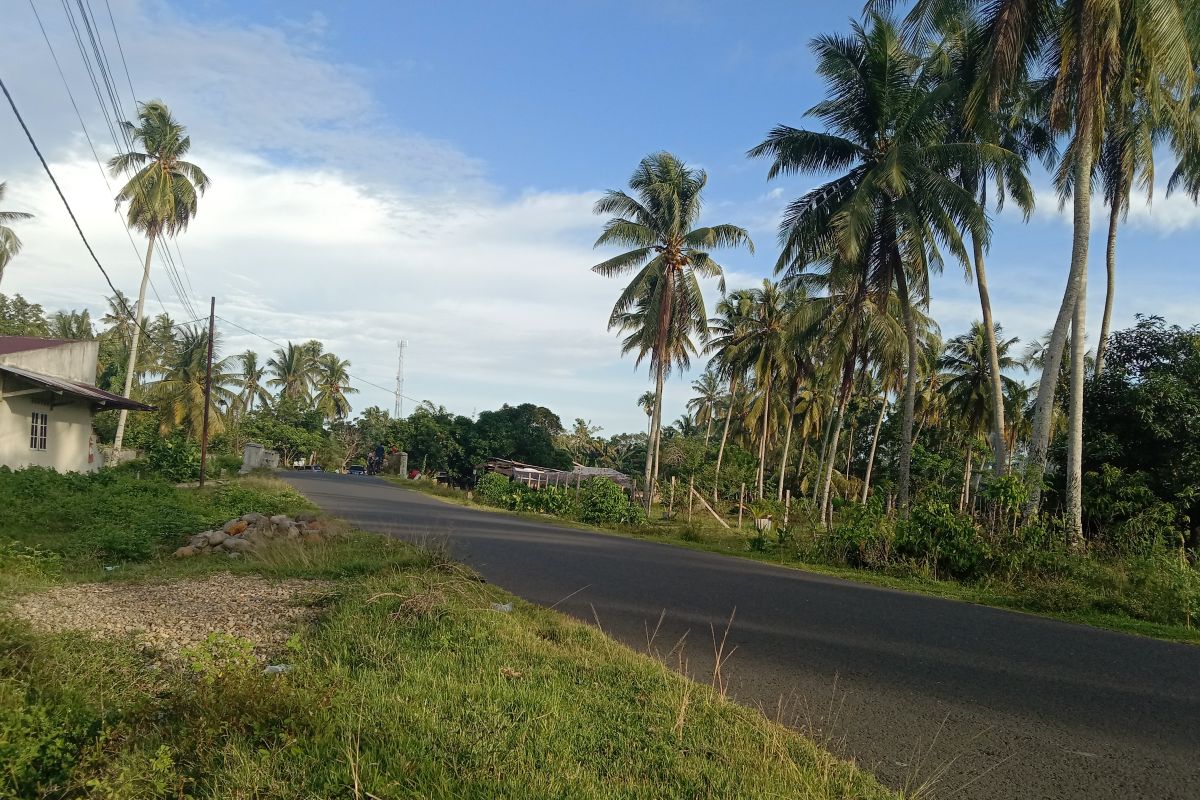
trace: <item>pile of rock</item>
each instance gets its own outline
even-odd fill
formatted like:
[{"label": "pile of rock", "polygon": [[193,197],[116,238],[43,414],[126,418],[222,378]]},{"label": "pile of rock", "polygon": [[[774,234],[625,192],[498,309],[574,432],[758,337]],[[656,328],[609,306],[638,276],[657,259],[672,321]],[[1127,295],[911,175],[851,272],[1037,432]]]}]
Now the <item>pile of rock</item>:
[{"label": "pile of rock", "polygon": [[293,518],[286,515],[267,516],[255,513],[251,513],[229,520],[220,529],[205,531],[192,535],[185,546],[178,548],[173,554],[180,559],[198,555],[226,555],[234,558],[255,550],[272,541],[287,540],[308,544],[320,543],[331,534],[314,514],[300,514]]}]

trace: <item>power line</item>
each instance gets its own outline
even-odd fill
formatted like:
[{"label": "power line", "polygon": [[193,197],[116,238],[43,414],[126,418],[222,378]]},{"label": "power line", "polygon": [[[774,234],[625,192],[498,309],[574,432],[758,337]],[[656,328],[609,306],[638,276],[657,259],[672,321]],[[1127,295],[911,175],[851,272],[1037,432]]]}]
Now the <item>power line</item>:
[{"label": "power line", "polygon": [[101,272],[109,286],[129,317],[141,328],[141,323],[129,309],[93,250],[84,233],[72,209],[42,153],[19,111],[4,81],[0,77],[0,87],[9,103],[15,116],[57,192],[89,254]]}]

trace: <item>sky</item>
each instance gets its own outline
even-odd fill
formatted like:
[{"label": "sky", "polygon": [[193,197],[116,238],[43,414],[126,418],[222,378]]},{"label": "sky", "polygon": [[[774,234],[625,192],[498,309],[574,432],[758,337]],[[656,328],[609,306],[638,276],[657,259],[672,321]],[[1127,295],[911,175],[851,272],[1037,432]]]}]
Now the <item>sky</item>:
[{"label": "sky", "polygon": [[[860,3],[722,2],[715,0],[511,0],[507,3],[89,0],[126,118],[134,117],[134,100],[163,99],[193,136],[192,158],[213,180],[194,221],[176,242],[185,270],[182,298],[157,260],[147,310],[187,321],[215,295],[222,349],[227,355],[251,348],[266,356],[275,346],[231,323],[275,341],[317,339],[353,364],[356,411],[374,404],[392,410],[398,339],[406,339],[405,410],[426,399],[467,416],[508,403],[545,404],[565,421],[584,417],[611,434],[645,429],[636,400],[651,385],[646,365],[623,356],[606,319],[623,284],[588,270],[613,252],[592,249],[604,220],[591,212],[602,191],[623,187],[642,156],[665,149],[709,173],[702,222],[746,226],[758,249],[719,253],[729,289],[755,285],[773,272],[780,210],[819,180],[813,176],[767,182],[767,165],[744,156],[775,124],[816,125],[803,114],[824,95],[808,44],[815,35],[847,31]],[[98,166],[67,92],[69,87],[101,162],[116,150],[61,3],[13,1],[6,12],[0,72],[99,257],[120,289],[136,297],[144,242],[128,236],[114,207],[115,182]],[[9,184],[4,207],[37,215],[17,229],[25,245],[0,285],[52,310],[88,307],[99,317],[109,292],[9,109],[0,107],[0,180]],[[1121,233],[1114,326],[1127,327],[1138,313],[1158,314],[1180,324],[1200,323],[1200,209],[1158,186],[1151,206],[1136,198]],[[1010,208],[997,216],[987,260],[995,318],[1024,344],[1053,325],[1070,254],[1070,229],[1045,176],[1037,175],[1039,204],[1028,223]],[[979,316],[977,291],[950,262],[933,287],[932,311],[947,338],[962,332]],[[1094,208],[1088,330],[1097,331],[1104,297],[1104,211]],[[666,388],[665,419],[681,414],[702,361],[689,373],[674,375]],[[704,285],[710,308],[720,298],[715,282]]]}]

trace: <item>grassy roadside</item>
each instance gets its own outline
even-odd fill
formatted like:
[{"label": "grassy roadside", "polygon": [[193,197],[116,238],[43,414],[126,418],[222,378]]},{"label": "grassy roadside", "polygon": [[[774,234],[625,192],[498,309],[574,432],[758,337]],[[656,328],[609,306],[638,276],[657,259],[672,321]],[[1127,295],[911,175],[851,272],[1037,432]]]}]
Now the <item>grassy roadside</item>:
[{"label": "grassy roadside", "polygon": [[465,492],[425,482],[388,478],[392,482],[446,502],[495,513],[507,514],[545,523],[662,543],[689,549],[748,559],[878,586],[1005,609],[1132,634],[1191,644],[1200,644],[1200,629],[1194,625],[1159,623],[1105,610],[1106,606],[1117,605],[1112,598],[1090,593],[1065,581],[986,578],[976,583],[965,583],[916,574],[894,574],[827,564],[798,559],[781,546],[756,551],[751,545],[753,531],[748,521],[742,533],[720,527],[702,509],[696,509],[691,522],[656,519],[647,525],[635,528],[603,527],[547,515],[498,509],[468,500]]},{"label": "grassy roadside", "polygon": [[[312,546],[276,547],[242,559],[150,557],[105,571],[98,556],[51,550],[38,530],[13,531],[0,568],[0,761],[0,797],[427,798],[894,797],[870,777],[794,733],[578,623],[506,595],[440,555],[371,534],[354,533]],[[219,588],[247,578],[322,580],[320,592],[309,599],[316,615],[270,659],[292,665],[285,674],[267,675],[239,641],[216,637],[175,657],[141,647],[131,639],[96,639],[40,632],[6,612],[23,593],[97,579],[114,591],[158,583],[208,581]],[[258,500],[287,507],[304,501],[280,483],[259,481],[252,486]],[[184,502],[201,514],[231,511],[228,491],[220,501],[193,492]],[[69,525],[58,524],[53,537],[69,536]],[[55,528],[48,509],[39,520]]]}]

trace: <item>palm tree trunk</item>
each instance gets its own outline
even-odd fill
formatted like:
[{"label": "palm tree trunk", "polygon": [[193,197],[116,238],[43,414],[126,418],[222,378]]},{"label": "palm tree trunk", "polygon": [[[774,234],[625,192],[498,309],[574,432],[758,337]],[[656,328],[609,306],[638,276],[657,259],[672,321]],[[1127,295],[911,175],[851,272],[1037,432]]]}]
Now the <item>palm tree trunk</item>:
[{"label": "palm tree trunk", "polygon": [[759,457],[759,465],[757,479],[757,498],[762,499],[764,495],[766,460],[767,446],[766,448],[769,419],[770,397],[770,389],[769,384],[764,390],[762,422],[762,428],[760,432]]},{"label": "palm tree trunk", "polygon": [[845,462],[845,467],[842,473],[849,479],[852,462],[852,460],[855,428],[852,428],[847,439],[847,450]]},{"label": "palm tree trunk", "polygon": [[801,454],[797,469],[797,475],[801,477],[803,470],[808,450],[808,437],[803,437],[801,450]]},{"label": "palm tree trunk", "polygon": [[966,455],[965,459],[963,483],[960,492],[960,497],[958,509],[962,513],[967,506],[973,461],[973,454],[969,439],[965,446]]},{"label": "palm tree trunk", "polygon": [[973,234],[972,239],[977,286],[980,299],[986,345],[988,353],[993,415],[992,446],[996,475],[1003,475],[1007,469],[1007,457],[1005,443],[1005,418],[1004,399],[997,344],[985,267],[982,243],[978,237]]},{"label": "palm tree trunk", "polygon": [[888,403],[888,397],[885,391],[878,419],[874,429],[866,467],[861,502],[865,504],[868,498],[877,445],[882,424],[884,420]]},{"label": "palm tree trunk", "polygon": [[789,412],[784,445],[781,460],[779,482],[777,496],[778,501],[782,502],[784,498],[784,485],[786,478],[789,453],[793,429],[793,425],[795,412],[795,404],[794,399]]},{"label": "palm tree trunk", "polygon": [[[835,414],[831,413],[828,418],[825,428],[817,473],[817,480],[814,481],[812,500],[816,504],[822,485],[822,478],[824,471],[826,460],[829,456],[829,446],[833,428]],[[831,407],[830,412],[835,411]]]},{"label": "palm tree trunk", "polygon": [[828,529],[832,520],[827,518],[833,470],[838,448],[838,442],[844,421],[844,414],[848,401],[849,393],[844,388],[840,393],[839,401],[835,413],[828,456],[824,461],[822,478],[821,482],[822,486],[819,513],[823,523]]},{"label": "palm tree trunk", "polygon": [[657,471],[657,466],[655,462],[658,417],[658,410],[661,406],[663,390],[665,366],[661,361],[656,364],[656,401],[654,413],[650,416],[644,482],[645,497],[644,499],[647,512],[651,510],[654,488],[654,477]]},{"label": "palm tree trunk", "polygon": [[[1090,146],[1082,146],[1075,164],[1073,207],[1073,235],[1071,263],[1063,298],[1045,354],[1043,369],[1038,388],[1025,478],[1029,487],[1029,499],[1022,513],[1027,520],[1035,515],[1039,507],[1054,409],[1054,399],[1068,333],[1071,327],[1081,286],[1086,277],[1090,228],[1091,179],[1093,154]],[[1079,142],[1091,142],[1094,120],[1091,105],[1081,102],[1079,124],[1075,133]]]},{"label": "palm tree trunk", "polygon": [[714,408],[710,405],[704,442],[705,449],[707,449],[710,440],[713,423]]},{"label": "palm tree trunk", "polygon": [[1082,442],[1083,402],[1086,350],[1085,334],[1086,328],[1086,292],[1087,282],[1085,273],[1080,283],[1071,330],[1071,356],[1070,401],[1067,448],[1066,496],[1066,517],[1068,538],[1072,546],[1078,548],[1083,542],[1082,509]]},{"label": "palm tree trunk", "polygon": [[729,404],[723,428],[722,436],[717,458],[714,476],[713,499],[715,505],[718,501],[718,493],[719,479],[723,457],[728,437],[733,408],[733,404],[737,381],[736,377],[730,377]]},{"label": "palm tree trunk", "polygon": [[[143,274],[140,286],[136,311],[136,316],[131,335],[131,343],[125,379],[123,397],[130,398],[136,368],[141,328],[144,310],[146,289],[149,277],[154,245],[157,233],[153,230],[149,233]],[[122,448],[125,427],[127,420],[128,410],[122,408],[120,412],[113,447],[114,453],[119,453]]]},{"label": "palm tree trunk", "polygon": [[[916,397],[918,346],[916,324],[905,275],[902,266],[896,270],[897,289],[900,298],[907,343],[907,366],[905,380],[901,432],[901,447],[899,463],[898,500],[901,515],[907,515],[910,499],[911,465],[913,442],[912,436]],[[894,259],[899,263],[899,258],[897,254]]]},{"label": "palm tree trunk", "polygon": [[1107,281],[1105,301],[1101,329],[1097,346],[1094,369],[1094,376],[1098,377],[1102,374],[1107,347],[1107,340],[1109,332],[1115,293],[1116,247],[1121,203],[1113,202],[1110,214],[1106,253],[1106,261]]}]

